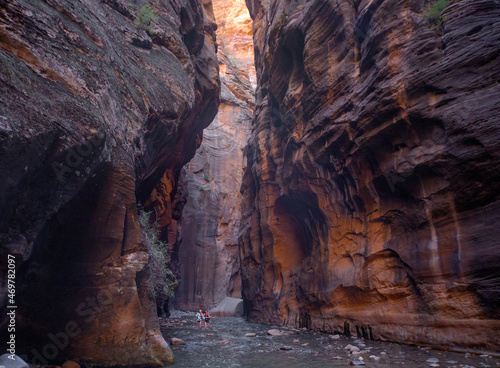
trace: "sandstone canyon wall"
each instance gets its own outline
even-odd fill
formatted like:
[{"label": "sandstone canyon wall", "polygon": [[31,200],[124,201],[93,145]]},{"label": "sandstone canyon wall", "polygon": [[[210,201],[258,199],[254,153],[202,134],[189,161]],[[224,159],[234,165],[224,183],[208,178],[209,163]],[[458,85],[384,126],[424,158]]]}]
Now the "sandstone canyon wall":
[{"label": "sandstone canyon wall", "polygon": [[353,334],[361,337],[481,351],[500,351],[500,248],[496,232],[500,221],[500,62],[500,3],[492,0],[455,0],[444,10],[442,27],[430,23],[425,16],[429,2],[421,0],[317,0],[307,1],[279,0],[246,0],[253,20],[257,76],[256,105],[243,185],[242,231],[240,238],[242,284],[246,314],[251,320]]},{"label": "sandstone canyon wall", "polygon": [[255,89],[256,84],[256,72],[254,62],[253,27],[253,23],[248,9],[244,0],[213,0],[214,15],[216,19],[218,27],[217,32],[218,42],[224,50],[223,51],[233,64],[247,73],[246,80],[247,78]]},{"label": "sandstone canyon wall", "polygon": [[[6,270],[4,260],[8,253],[16,256],[17,354],[39,354],[34,363],[58,362],[71,358],[103,365],[161,365],[172,361],[172,355],[159,331],[158,320],[148,287],[148,276],[144,269],[148,258],[137,216],[137,202],[158,205],[149,198],[165,186],[174,193],[181,167],[193,156],[200,142],[202,129],[211,122],[217,111],[220,93],[213,17],[210,0],[150,1],[128,0],[53,0],[41,1],[7,0],[0,3],[0,236],[2,259],[2,334],[6,332]],[[167,204],[172,199],[167,195],[160,204]],[[57,336],[58,346],[50,336]]]},{"label": "sandstone canyon wall", "polygon": [[[189,309],[210,308],[219,303],[227,296],[241,298],[241,282],[239,271],[238,237],[241,213],[241,197],[240,190],[245,162],[243,151],[249,137],[254,96],[254,92],[250,81],[255,72],[253,65],[252,23],[243,0],[227,1],[213,1],[214,12],[218,26],[217,33],[220,76],[222,85],[221,100],[218,114],[211,124],[203,133],[203,141],[194,158],[184,168],[181,175],[178,197],[179,207],[183,208],[177,227],[179,236],[175,245],[173,259],[177,262],[180,281],[176,294],[174,306],[178,309]],[[231,9],[231,14],[225,13],[226,9]]]}]

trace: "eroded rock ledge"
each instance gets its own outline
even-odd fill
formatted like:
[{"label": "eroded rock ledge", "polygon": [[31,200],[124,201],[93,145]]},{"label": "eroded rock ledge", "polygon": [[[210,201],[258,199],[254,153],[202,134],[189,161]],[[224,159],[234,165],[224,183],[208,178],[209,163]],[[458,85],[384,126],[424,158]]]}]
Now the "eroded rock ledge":
[{"label": "eroded rock ledge", "polygon": [[490,0],[456,0],[444,10],[442,30],[438,30],[424,18],[427,2],[418,0],[394,1],[327,1],[247,0],[253,22],[258,87],[253,132],[247,149],[248,164],[243,183],[243,226],[240,238],[243,290],[246,312],[250,320],[356,334],[363,337],[490,352],[500,350],[500,250],[495,234],[500,218],[499,186],[500,140],[500,97],[498,51],[500,40],[500,3]]},{"label": "eroded rock ledge", "polygon": [[[213,18],[210,1],[151,2],[156,21],[145,23],[138,20],[144,2],[123,0],[52,0],[42,1],[6,0],[0,6],[0,207],[0,237],[2,256],[15,253],[17,262],[17,353],[33,355],[34,349],[42,356],[35,363],[58,362],[70,358],[102,365],[161,365],[172,361],[172,354],[159,332],[158,321],[143,269],[148,259],[137,217],[137,203],[147,201],[160,180],[167,177],[170,192],[175,190],[180,169],[194,155],[203,129],[211,122],[217,111],[220,93]],[[51,334],[66,333],[68,340],[55,350],[47,349]],[[3,277],[2,306],[6,306],[5,281]],[[72,326],[70,336],[66,330],[69,322]],[[2,333],[8,331],[2,323]]]}]

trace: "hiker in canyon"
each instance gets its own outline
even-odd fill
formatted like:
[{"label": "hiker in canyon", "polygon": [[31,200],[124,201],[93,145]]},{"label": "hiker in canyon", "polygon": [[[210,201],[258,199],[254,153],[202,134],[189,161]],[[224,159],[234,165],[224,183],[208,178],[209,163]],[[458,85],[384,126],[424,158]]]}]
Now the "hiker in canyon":
[{"label": "hiker in canyon", "polygon": [[202,324],[203,314],[201,310],[199,310],[196,314],[197,323],[199,328],[201,329],[202,328]]},{"label": "hiker in canyon", "polygon": [[204,317],[205,325],[205,329],[206,329],[208,324],[208,328],[212,329],[211,328],[210,324],[209,321],[210,323],[210,318],[211,318],[208,311],[207,309],[204,313],[203,317]]},{"label": "hiker in canyon", "polygon": [[[13,269],[2,267],[2,296],[1,309],[16,308],[15,352],[28,355],[29,364],[67,367],[66,358],[85,366],[156,367],[174,363],[176,368],[233,366],[287,368],[356,365],[417,368],[424,366],[498,366],[489,354],[500,354],[500,244],[494,235],[500,221],[500,64],[497,56],[500,43],[500,0],[297,1],[293,0],[47,1],[17,0],[0,2],[0,257],[11,257]],[[203,311],[228,297],[227,304],[213,310],[217,323],[215,333],[203,332]],[[0,319],[0,340],[10,341],[10,319],[5,312]],[[476,353],[476,357],[428,351],[428,346]],[[170,305],[175,309],[171,320],[164,319]],[[282,326],[278,333],[268,334],[270,326]]]}]

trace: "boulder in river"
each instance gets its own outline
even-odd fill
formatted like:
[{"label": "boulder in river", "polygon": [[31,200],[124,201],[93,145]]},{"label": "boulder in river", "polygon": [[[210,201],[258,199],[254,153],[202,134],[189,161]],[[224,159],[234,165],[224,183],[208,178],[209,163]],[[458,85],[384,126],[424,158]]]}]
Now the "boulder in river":
[{"label": "boulder in river", "polygon": [[73,361],[69,360],[65,362],[62,366],[62,368],[80,368],[80,365],[77,363]]},{"label": "boulder in river", "polygon": [[14,359],[9,358],[10,354],[4,354],[0,356],[0,364],[1,366],[5,366],[7,368],[28,368],[28,365],[23,359],[16,355],[14,355]]},{"label": "boulder in river", "polygon": [[271,336],[278,336],[282,335],[281,331],[277,329],[272,329],[267,331],[267,334]]},{"label": "boulder in river", "polygon": [[350,365],[359,366],[365,365],[364,361],[360,360],[354,360],[352,361],[351,361]]},{"label": "boulder in river", "polygon": [[171,338],[171,345],[185,345],[185,342],[183,340],[176,338]]},{"label": "boulder in river", "polygon": [[254,333],[247,333],[243,336],[248,337],[256,337],[256,334]]},{"label": "boulder in river", "polygon": [[347,350],[352,353],[353,352],[359,352],[360,350],[360,348],[356,346],[349,344],[345,346],[344,350]]}]

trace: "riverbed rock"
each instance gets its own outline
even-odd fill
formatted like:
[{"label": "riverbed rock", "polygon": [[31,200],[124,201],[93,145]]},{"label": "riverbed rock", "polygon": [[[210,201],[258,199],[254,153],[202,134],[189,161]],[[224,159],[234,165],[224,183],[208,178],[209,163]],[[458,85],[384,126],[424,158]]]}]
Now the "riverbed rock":
[{"label": "riverbed rock", "polygon": [[344,350],[346,350],[352,353],[353,352],[359,352],[360,350],[360,348],[356,346],[349,344],[344,347]]},{"label": "riverbed rock", "polygon": [[256,333],[247,333],[243,336],[248,337],[256,337],[257,336]]},{"label": "riverbed rock", "polygon": [[276,329],[272,329],[267,331],[267,335],[274,336],[278,336],[282,335],[282,332],[280,330]]},{"label": "riverbed rock", "polygon": [[80,365],[77,363],[73,361],[67,360],[69,361],[64,362],[61,368],[80,368]]},{"label": "riverbed rock", "polygon": [[[173,356],[159,329],[156,304],[149,287],[148,252],[138,219],[138,203],[152,213],[151,222],[159,221],[162,232],[168,233],[172,215],[171,206],[181,168],[192,158],[200,142],[201,132],[214,118],[219,103],[220,83],[215,48],[215,23],[209,19],[211,3],[183,0],[150,5],[157,19],[149,25],[136,22],[140,8],[130,1],[51,0],[47,1],[2,1],[0,16],[0,163],[0,240],[2,252],[16,255],[18,285],[16,296],[18,324],[16,334],[19,352],[31,355],[52,343],[48,334],[71,334],[68,347],[58,352],[57,360],[84,357],[89,365],[163,365],[172,362]],[[6,273],[2,273],[2,285],[6,285]]]},{"label": "riverbed rock", "polygon": [[29,368],[29,365],[20,357],[14,354],[14,359],[11,359],[12,355],[13,354],[4,354],[0,356],[0,365],[5,367],[6,368]]},{"label": "riverbed rock", "polygon": [[176,337],[172,338],[171,339],[171,345],[185,345],[186,343],[182,340],[178,338],[174,338]]},{"label": "riverbed rock", "polygon": [[500,41],[500,4],[494,0],[454,0],[444,9],[441,27],[427,21],[428,2],[411,0],[337,1],[247,0],[253,23],[258,87],[252,134],[246,149],[248,162],[242,186],[243,195],[240,243],[244,307],[250,321],[296,326],[363,337],[486,351],[500,351],[500,276],[499,270],[500,250],[496,236],[496,224],[500,222],[500,103],[498,48]]},{"label": "riverbed rock", "polygon": [[350,365],[356,366],[360,366],[365,365],[365,362],[361,360],[354,360],[350,362]]},{"label": "riverbed rock", "polygon": [[278,349],[284,351],[288,351],[292,350],[292,347],[288,346],[283,346]]},{"label": "riverbed rock", "polygon": [[437,358],[430,358],[426,360],[427,365],[429,365],[431,367],[439,367],[439,359]]}]

